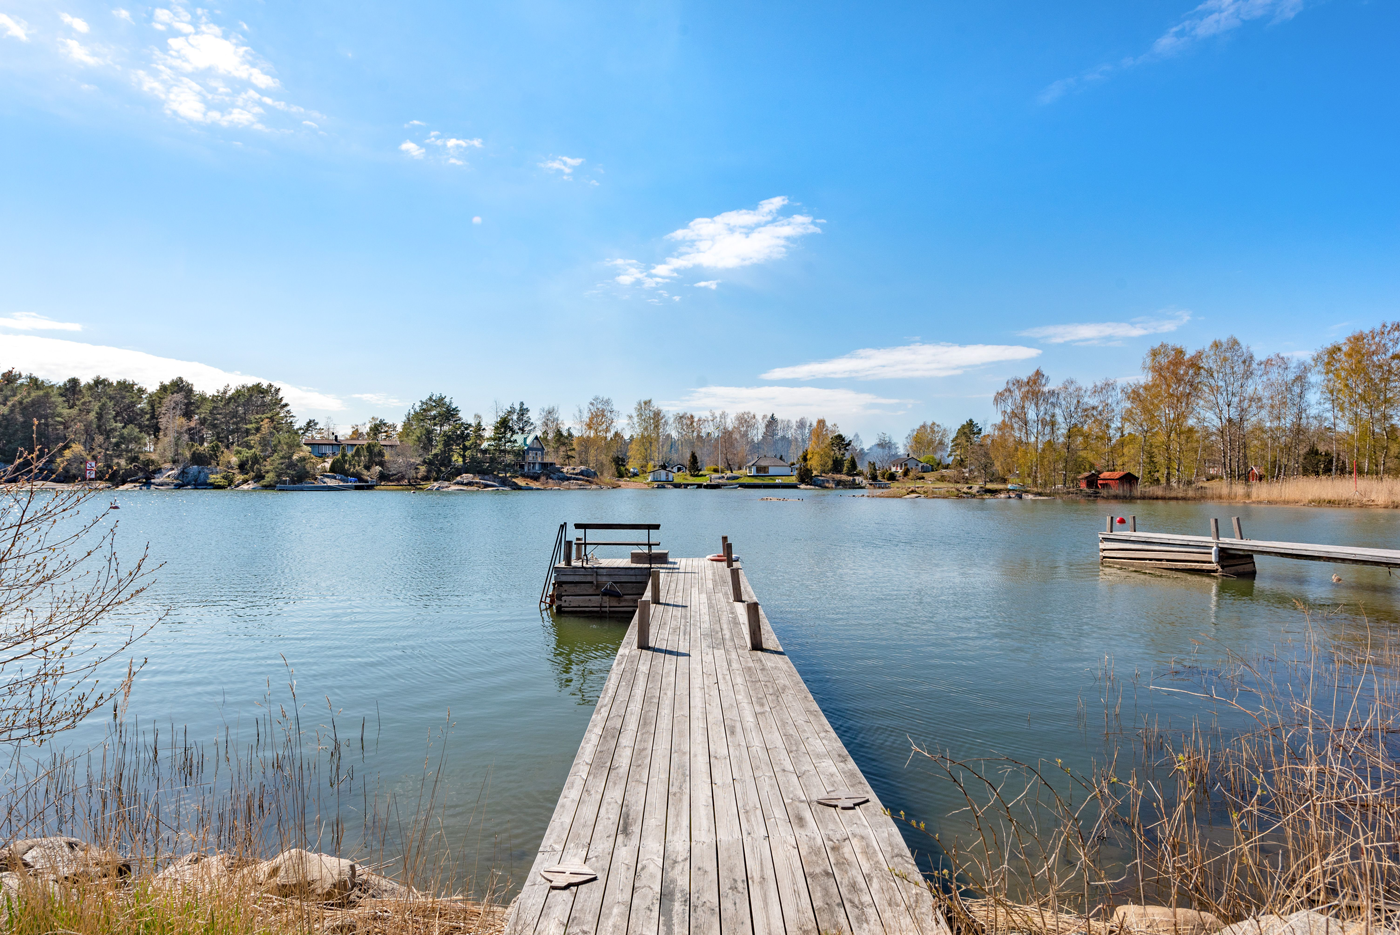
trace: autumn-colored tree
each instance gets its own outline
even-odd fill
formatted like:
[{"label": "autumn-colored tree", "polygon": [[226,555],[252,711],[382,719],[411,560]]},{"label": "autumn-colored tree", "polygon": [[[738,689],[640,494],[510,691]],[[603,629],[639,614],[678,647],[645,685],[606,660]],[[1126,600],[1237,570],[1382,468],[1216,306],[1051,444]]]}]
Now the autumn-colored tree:
[{"label": "autumn-colored tree", "polygon": [[910,456],[941,466],[943,461],[947,457],[950,438],[949,429],[935,422],[927,420],[911,431],[905,441],[905,448]]},{"label": "autumn-colored tree", "polygon": [[610,446],[616,431],[618,414],[610,397],[594,396],[589,402],[586,408],[582,407],[577,411],[575,420],[579,428],[575,441],[578,461],[605,476],[615,473],[612,457],[614,453]]},{"label": "autumn-colored tree", "polygon": [[1216,339],[1203,351],[1200,387],[1202,408],[1215,438],[1222,476],[1229,482],[1244,479],[1249,469],[1248,431],[1260,402],[1258,390],[1258,367],[1251,349],[1232,336],[1224,340]]},{"label": "autumn-colored tree", "polygon": [[1143,361],[1143,379],[1128,390],[1133,422],[1142,437],[1142,472],[1150,458],[1165,485],[1181,484],[1188,442],[1188,430],[1197,408],[1201,376],[1202,351],[1188,354],[1183,347],[1164,342],[1149,350]]}]

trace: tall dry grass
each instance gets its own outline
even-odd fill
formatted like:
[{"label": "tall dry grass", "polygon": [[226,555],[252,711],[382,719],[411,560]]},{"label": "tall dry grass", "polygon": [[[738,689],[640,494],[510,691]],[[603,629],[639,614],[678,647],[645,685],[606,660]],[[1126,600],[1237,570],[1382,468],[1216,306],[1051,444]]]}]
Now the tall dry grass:
[{"label": "tall dry grass", "polygon": [[[193,739],[182,729],[129,725],[114,712],[104,741],[78,753],[50,748],[15,753],[0,773],[0,841],[58,835],[80,838],[129,858],[132,877],[57,887],[29,878],[9,900],[7,929],[14,932],[63,932],[80,935],[113,932],[208,933],[301,932],[337,930],[367,932],[496,932],[503,926],[501,898],[506,882],[489,869],[495,857],[469,845],[475,809],[463,834],[451,840],[440,817],[446,726],[433,737],[416,790],[394,794],[371,768],[375,725],[361,722],[346,732],[329,705],[318,714],[299,705],[293,684],[284,702],[267,696],[256,718],[207,742]],[[187,854],[222,854],[236,867],[248,867],[292,847],[350,858],[362,868],[406,885],[402,898],[366,900],[355,907],[314,905],[261,893],[249,874],[234,874],[216,886],[172,889],[155,884],[155,874]]]},{"label": "tall dry grass", "polygon": [[1227,483],[1216,481],[1188,486],[1163,486],[1141,487],[1131,496],[1110,491],[1101,492],[1104,498],[1222,501],[1282,504],[1400,508],[1400,478],[1376,477],[1344,477],[1302,477],[1252,483]]},{"label": "tall dry grass", "polygon": [[1393,639],[1366,632],[1325,640],[1310,629],[1299,653],[1251,661],[1231,656],[1224,665],[1177,671],[1177,682],[1152,686],[1195,704],[1197,714],[1183,728],[1167,729],[1149,721],[1126,733],[1110,759],[1084,775],[1055,763],[1028,764],[1002,758],[963,762],[930,750],[918,750],[962,794],[973,832],[940,842],[952,866],[945,878],[945,907],[951,918],[985,927],[1047,931],[1085,930],[1126,902],[1208,910],[1227,921],[1312,909],[1358,925],[1357,932],[1400,924],[1400,654]]}]

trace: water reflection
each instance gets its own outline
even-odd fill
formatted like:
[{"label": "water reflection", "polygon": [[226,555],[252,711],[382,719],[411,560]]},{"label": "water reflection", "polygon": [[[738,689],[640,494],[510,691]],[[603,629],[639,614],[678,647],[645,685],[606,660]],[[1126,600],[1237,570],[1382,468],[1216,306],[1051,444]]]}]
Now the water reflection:
[{"label": "water reflection", "polygon": [[550,663],[559,692],[576,698],[578,704],[591,707],[596,704],[628,625],[614,620],[552,614],[546,611],[540,616],[549,638]]}]

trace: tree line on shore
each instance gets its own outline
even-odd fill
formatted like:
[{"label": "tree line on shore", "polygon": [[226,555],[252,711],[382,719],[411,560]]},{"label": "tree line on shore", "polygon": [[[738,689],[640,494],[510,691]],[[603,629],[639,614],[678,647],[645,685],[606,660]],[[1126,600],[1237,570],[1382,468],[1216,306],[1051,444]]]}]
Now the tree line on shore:
[{"label": "tree line on shore", "polygon": [[11,464],[26,452],[41,451],[55,479],[78,480],[92,460],[101,479],[123,481],[148,476],[166,465],[210,466],[223,476],[220,484],[298,482],[326,471],[368,479],[428,482],[467,473],[513,473],[519,466],[523,439],[537,434],[555,464],[586,466],[607,477],[669,464],[691,473],[737,470],[757,456],[775,457],[793,465],[802,480],[816,474],[885,474],[902,455],[985,479],[1016,478],[1036,487],[1070,485],[1087,470],[1132,470],[1147,483],[1178,485],[1218,478],[1234,481],[1307,475],[1392,474],[1400,469],[1400,323],[1385,323],[1347,337],[1305,358],[1277,354],[1261,359],[1232,335],[1193,352],[1165,341],[1146,352],[1139,375],[1083,385],[1071,378],[1054,385],[1042,369],[1009,380],[992,399],[999,419],[988,431],[970,418],[955,429],[924,421],[898,442],[883,432],[869,446],[828,419],[789,419],[749,412],[669,412],[645,398],[624,414],[607,396],[595,396],[568,419],[553,405],[532,413],[523,401],[495,410],[489,423],[478,413],[467,418],[451,398],[435,393],[412,406],[397,424],[375,416],[344,435],[363,443],[327,461],[311,454],[304,441],[336,433],[312,419],[299,425],[276,385],[257,382],[206,393],[179,377],[148,391],[131,380],[48,381],[13,370],[0,374],[0,460]]},{"label": "tree line on shore", "polygon": [[1395,454],[1400,438],[1400,323],[1385,323],[1359,331],[1306,357],[1277,354],[1262,358],[1232,335],[1194,351],[1166,341],[1150,349],[1142,359],[1140,375],[1125,379],[1106,379],[1087,387],[1070,378],[1055,386],[1042,370],[1008,381],[993,399],[1000,419],[978,443],[977,457],[984,472],[1020,477],[1037,486],[1072,485],[1077,474],[1092,468],[1133,471],[1146,483],[1180,486],[1216,479],[1232,482],[1350,474],[1383,476],[1400,470]]}]

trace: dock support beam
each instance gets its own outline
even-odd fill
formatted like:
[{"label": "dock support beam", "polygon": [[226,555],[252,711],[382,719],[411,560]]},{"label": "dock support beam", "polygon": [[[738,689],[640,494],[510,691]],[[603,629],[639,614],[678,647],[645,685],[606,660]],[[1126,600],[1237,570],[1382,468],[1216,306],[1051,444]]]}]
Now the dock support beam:
[{"label": "dock support beam", "polygon": [[1214,540],[1220,540],[1219,529],[1219,523],[1218,518],[1211,517],[1211,538]]},{"label": "dock support beam", "polygon": [[742,587],[739,568],[730,567],[730,577],[733,594],[732,599],[737,602],[743,601]]},{"label": "dock support beam", "polygon": [[659,569],[652,568],[650,574],[650,599],[652,603],[660,603],[659,597],[660,585],[660,573]]},{"label": "dock support beam", "polygon": [[1242,532],[1242,526],[1240,517],[1233,517],[1233,525],[1236,538],[1242,540],[1245,538]]},{"label": "dock support beam", "polygon": [[637,604],[637,626],[636,641],[637,649],[643,650],[650,648],[649,635],[649,622],[651,601],[643,597]]},{"label": "dock support beam", "polygon": [[759,603],[755,601],[747,601],[745,605],[750,651],[759,651],[763,650],[762,631],[759,609]]}]

